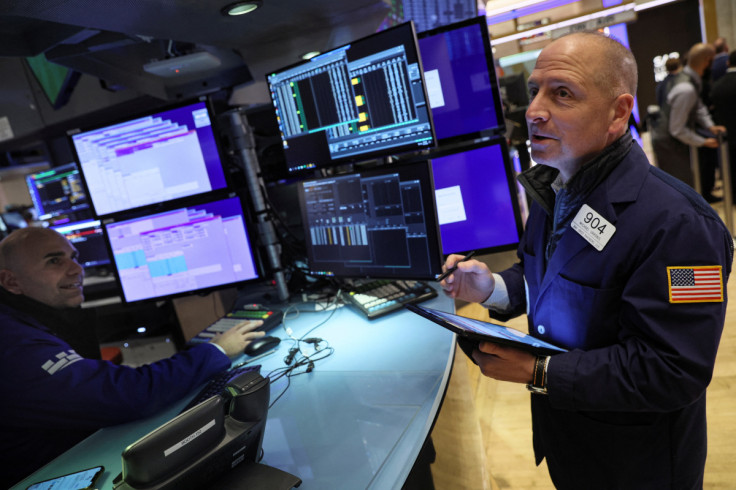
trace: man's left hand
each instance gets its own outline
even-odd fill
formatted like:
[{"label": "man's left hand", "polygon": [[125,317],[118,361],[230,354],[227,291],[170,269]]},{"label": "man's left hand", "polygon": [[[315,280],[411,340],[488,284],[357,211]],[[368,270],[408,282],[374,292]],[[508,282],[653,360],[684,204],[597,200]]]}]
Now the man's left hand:
[{"label": "man's left hand", "polygon": [[474,350],[473,354],[473,358],[480,368],[483,375],[502,381],[507,381],[528,384],[532,382],[534,368],[536,356],[528,352],[513,348],[489,342],[481,342],[478,349]]}]

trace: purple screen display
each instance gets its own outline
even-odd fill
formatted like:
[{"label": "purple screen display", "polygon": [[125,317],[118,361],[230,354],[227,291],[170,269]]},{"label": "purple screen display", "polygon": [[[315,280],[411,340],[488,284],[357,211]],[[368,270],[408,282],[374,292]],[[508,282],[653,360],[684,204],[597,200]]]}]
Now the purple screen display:
[{"label": "purple screen display", "polygon": [[474,24],[419,39],[423,70],[433,118],[435,132],[438,139],[444,139],[491,130],[501,127],[503,122],[496,110],[496,99],[498,91],[495,85],[495,76],[491,79],[494,68],[487,52],[491,46],[485,46],[486,38],[479,30],[484,27]]},{"label": "purple screen display", "polygon": [[105,225],[125,300],[129,302],[163,297],[223,286],[260,277],[255,264],[245,224],[242,207],[239,198],[235,197],[127,220]]},{"label": "purple screen display", "polygon": [[520,231],[517,225],[515,196],[510,193],[502,145],[495,144],[443,157],[433,159],[432,164],[435,186],[436,199],[442,243],[443,254],[457,253],[518,244]]},{"label": "purple screen display", "polygon": [[97,215],[102,216],[135,208],[199,194],[226,187],[225,176],[217,148],[210,115],[204,102],[192,104],[73,135],[72,139]]}]

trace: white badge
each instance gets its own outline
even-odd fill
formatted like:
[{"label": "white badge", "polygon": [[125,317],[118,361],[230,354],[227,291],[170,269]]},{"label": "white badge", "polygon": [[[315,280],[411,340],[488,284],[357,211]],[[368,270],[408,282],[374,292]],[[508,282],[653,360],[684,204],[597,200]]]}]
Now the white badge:
[{"label": "white badge", "polygon": [[616,230],[615,226],[586,204],[583,205],[571,223],[572,228],[594,247],[597,251],[602,251]]}]

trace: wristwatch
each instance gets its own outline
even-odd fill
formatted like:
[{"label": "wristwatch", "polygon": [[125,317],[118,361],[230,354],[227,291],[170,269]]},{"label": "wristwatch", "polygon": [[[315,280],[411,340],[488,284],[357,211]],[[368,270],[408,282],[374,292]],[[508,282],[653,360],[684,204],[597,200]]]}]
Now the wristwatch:
[{"label": "wristwatch", "polygon": [[547,384],[547,372],[550,359],[550,356],[536,356],[532,383],[526,385],[527,389],[534,394],[541,394],[548,395]]}]

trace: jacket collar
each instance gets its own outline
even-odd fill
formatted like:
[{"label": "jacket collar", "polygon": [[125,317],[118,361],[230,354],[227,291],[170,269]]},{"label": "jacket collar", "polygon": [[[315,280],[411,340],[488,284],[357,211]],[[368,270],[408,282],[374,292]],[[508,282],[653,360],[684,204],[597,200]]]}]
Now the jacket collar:
[{"label": "jacket collar", "polygon": [[95,330],[95,313],[91,310],[85,310],[80,307],[72,308],[54,308],[24,295],[12,294],[0,286],[0,308],[27,325],[52,334],[62,339],[84,357],[96,359],[100,358],[99,344]]},{"label": "jacket collar", "polygon": [[690,66],[686,65],[683,69],[683,73],[689,76],[691,80],[695,86],[698,92],[701,90],[702,84],[702,77],[693,70]]},{"label": "jacket collar", "polygon": [[629,130],[624,135],[607,147],[597,156],[589,162],[583,165],[579,170],[562,189],[557,190],[559,183],[559,170],[543,165],[537,165],[519,174],[518,180],[524,187],[526,191],[545,211],[550,216],[554,216],[555,202],[558,192],[564,189],[564,193],[570,196],[585,196],[603,182],[606,178],[631,150],[634,141]]}]

